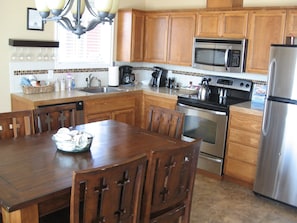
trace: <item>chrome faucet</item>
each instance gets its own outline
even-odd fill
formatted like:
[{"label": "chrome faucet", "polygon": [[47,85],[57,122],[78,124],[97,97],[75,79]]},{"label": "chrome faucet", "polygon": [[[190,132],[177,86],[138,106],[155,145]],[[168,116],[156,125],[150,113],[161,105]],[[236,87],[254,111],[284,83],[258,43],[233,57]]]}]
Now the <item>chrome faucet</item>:
[{"label": "chrome faucet", "polygon": [[93,82],[95,81],[99,82],[98,83],[96,87],[101,87],[101,80],[100,79],[96,77],[91,74],[90,74],[88,78],[87,85],[88,88],[93,87]]}]

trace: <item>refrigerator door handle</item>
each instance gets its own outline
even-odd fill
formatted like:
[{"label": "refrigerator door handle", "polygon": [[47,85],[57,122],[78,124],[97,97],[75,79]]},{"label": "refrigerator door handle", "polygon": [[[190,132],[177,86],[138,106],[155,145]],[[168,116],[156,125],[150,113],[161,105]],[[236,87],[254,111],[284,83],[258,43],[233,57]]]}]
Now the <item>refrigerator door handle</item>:
[{"label": "refrigerator door handle", "polygon": [[262,135],[265,136],[267,136],[268,131],[270,126],[271,114],[271,103],[267,100],[266,99],[265,103],[263,115],[262,131]]},{"label": "refrigerator door handle", "polygon": [[266,97],[270,96],[273,91],[274,93],[275,83],[276,67],[276,60],[277,59],[273,58],[270,63],[269,66],[268,78],[267,83],[267,93]]}]

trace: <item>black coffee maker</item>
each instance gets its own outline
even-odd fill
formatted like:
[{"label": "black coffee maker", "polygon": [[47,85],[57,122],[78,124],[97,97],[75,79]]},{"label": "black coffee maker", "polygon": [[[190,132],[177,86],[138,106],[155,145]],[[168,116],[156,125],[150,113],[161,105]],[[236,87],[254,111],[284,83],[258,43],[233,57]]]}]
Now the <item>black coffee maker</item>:
[{"label": "black coffee maker", "polygon": [[134,85],[135,78],[135,74],[133,72],[132,74],[133,67],[131,66],[126,65],[124,66],[120,66],[119,69],[119,79],[120,85]]},{"label": "black coffee maker", "polygon": [[167,78],[167,74],[168,70],[165,69],[160,67],[155,66],[154,68],[153,66],[154,72],[153,70],[152,77],[150,82],[150,86],[155,87],[165,87],[166,85]]}]

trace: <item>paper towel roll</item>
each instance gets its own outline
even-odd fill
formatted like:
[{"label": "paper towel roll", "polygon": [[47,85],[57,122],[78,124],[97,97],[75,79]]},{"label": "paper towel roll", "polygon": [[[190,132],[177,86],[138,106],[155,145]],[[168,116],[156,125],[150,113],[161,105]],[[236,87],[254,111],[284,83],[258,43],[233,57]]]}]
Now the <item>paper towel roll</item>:
[{"label": "paper towel roll", "polygon": [[108,85],[111,86],[119,86],[119,67],[117,66],[112,66],[114,67],[109,67],[108,74]]}]

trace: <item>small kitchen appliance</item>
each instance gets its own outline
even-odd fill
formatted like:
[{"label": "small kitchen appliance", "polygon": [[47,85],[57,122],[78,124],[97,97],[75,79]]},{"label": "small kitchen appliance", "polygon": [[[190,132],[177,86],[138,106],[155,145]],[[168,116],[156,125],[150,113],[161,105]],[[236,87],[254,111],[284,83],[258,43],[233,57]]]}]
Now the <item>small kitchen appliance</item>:
[{"label": "small kitchen appliance", "polygon": [[167,80],[167,76],[168,70],[165,69],[160,67],[155,66],[153,69],[154,69],[153,74],[152,72],[152,77],[150,82],[150,86],[155,87],[165,87],[166,85]]},{"label": "small kitchen appliance", "polygon": [[225,149],[229,111],[230,104],[231,105],[250,100],[252,95],[252,81],[226,77],[212,76],[205,76],[203,79],[199,90],[192,94],[182,95],[178,96],[177,109],[185,114],[182,139],[186,141],[192,141],[199,138],[203,139],[201,146],[198,164],[198,168],[211,173],[221,176],[223,173],[223,165]]},{"label": "small kitchen appliance", "polygon": [[135,78],[135,74],[133,73],[132,72],[133,68],[132,66],[124,65],[125,66],[120,66],[119,69],[120,75],[119,79],[120,77],[120,85],[134,85]]}]

